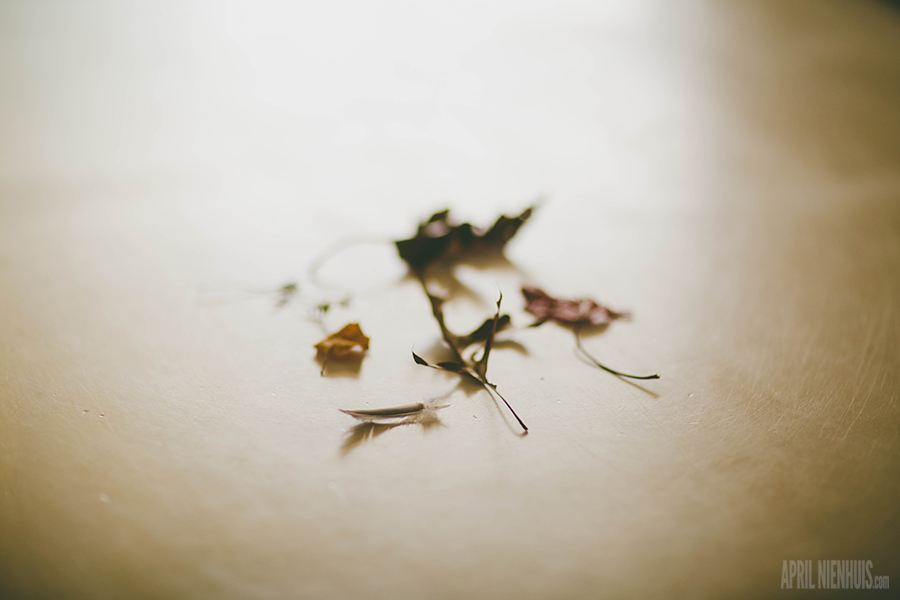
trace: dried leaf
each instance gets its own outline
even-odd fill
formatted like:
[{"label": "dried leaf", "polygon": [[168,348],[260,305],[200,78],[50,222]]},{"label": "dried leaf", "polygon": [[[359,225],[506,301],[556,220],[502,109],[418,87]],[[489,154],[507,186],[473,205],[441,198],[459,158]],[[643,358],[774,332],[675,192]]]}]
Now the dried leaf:
[{"label": "dried leaf", "polygon": [[320,352],[330,352],[333,357],[339,357],[355,352],[364,352],[368,349],[370,340],[362,331],[358,323],[351,323],[346,325],[340,330],[330,335],[318,343],[314,347]]},{"label": "dried leaf", "polygon": [[523,287],[522,292],[526,301],[525,310],[538,318],[531,326],[536,327],[549,320],[553,320],[561,324],[573,325],[578,324],[589,324],[598,325],[629,317],[629,313],[615,311],[588,298],[569,300],[554,298],[539,288],[533,287]]},{"label": "dried leaf", "polygon": [[415,236],[410,239],[395,241],[400,257],[415,271],[420,271],[434,261],[441,259],[454,258],[467,253],[502,250],[503,246],[512,238],[524,222],[531,216],[533,209],[529,208],[516,217],[500,216],[490,229],[486,231],[475,227],[468,223],[451,225],[449,221],[449,209],[434,214],[425,222],[419,225]]},{"label": "dried leaf", "polygon": [[[488,231],[480,230],[467,223],[450,225],[448,210],[436,213],[424,223],[420,224],[415,237],[395,242],[400,256],[409,266],[421,285],[431,305],[432,313],[440,328],[443,341],[452,353],[454,360],[432,365],[414,353],[413,358],[417,364],[453,372],[476,379],[487,390],[501,399],[527,434],[528,428],[487,377],[487,364],[496,332],[508,326],[511,320],[508,315],[500,315],[500,299],[497,303],[497,310],[493,318],[487,320],[469,334],[461,336],[450,331],[446,325],[443,310],[444,299],[431,293],[426,283],[425,274],[426,267],[436,260],[451,260],[463,255],[481,252],[502,252],[505,245],[532,214],[531,207],[516,217],[501,216]],[[469,345],[484,342],[481,359],[466,361],[462,353]]]},{"label": "dried leaf", "polygon": [[424,359],[412,351],[413,360],[419,365],[437,369],[459,373],[465,371],[466,367],[464,364],[448,361],[440,362],[433,365],[429,363]]},{"label": "dried leaf", "polygon": [[328,336],[314,346],[317,350],[318,356],[323,357],[323,364],[321,374],[323,375],[328,361],[334,358],[342,358],[354,356],[360,356],[368,350],[369,344],[369,339],[362,331],[358,323],[351,323],[346,325],[340,330]]},{"label": "dried leaf", "polygon": [[577,349],[597,367],[616,376],[633,379],[659,379],[658,375],[639,376],[627,374],[610,368],[602,364],[583,347],[580,336],[580,332],[585,325],[598,325],[629,317],[629,313],[614,311],[590,299],[564,300],[553,298],[541,289],[533,287],[523,287],[522,292],[526,301],[525,310],[539,318],[531,326],[536,327],[551,319],[561,324],[572,325]]}]

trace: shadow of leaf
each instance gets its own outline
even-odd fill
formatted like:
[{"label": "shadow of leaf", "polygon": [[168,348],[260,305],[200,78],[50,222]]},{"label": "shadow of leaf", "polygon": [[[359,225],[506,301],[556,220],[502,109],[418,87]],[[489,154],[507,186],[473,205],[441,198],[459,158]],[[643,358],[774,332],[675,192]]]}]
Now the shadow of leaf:
[{"label": "shadow of leaf", "polygon": [[317,363],[320,367],[324,367],[323,377],[337,377],[358,378],[360,374],[363,359],[364,355],[357,353],[353,354],[341,357],[333,357],[327,360],[327,366],[325,356],[318,354],[315,359]]},{"label": "shadow of leaf", "polygon": [[[579,333],[582,338],[588,338],[603,334],[608,330],[610,323],[590,324],[592,323],[582,323],[580,326]],[[574,335],[575,324],[561,323],[555,322],[555,325],[573,333]]]},{"label": "shadow of leaf", "polygon": [[530,354],[528,348],[516,340],[505,339],[503,340],[496,340],[493,345],[493,350],[506,349],[513,350],[524,356],[528,356]]},{"label": "shadow of leaf", "polygon": [[[456,268],[460,266],[466,266],[482,271],[496,271],[517,273],[522,279],[527,278],[527,273],[504,255],[502,247],[488,247],[475,251],[468,252],[451,260],[437,260],[430,263],[422,271],[421,276],[429,288],[435,286],[442,291],[442,295],[457,300],[463,299],[479,305],[491,306],[492,302],[485,299],[458,278]],[[407,275],[412,279],[416,278],[414,271],[410,270]]]}]

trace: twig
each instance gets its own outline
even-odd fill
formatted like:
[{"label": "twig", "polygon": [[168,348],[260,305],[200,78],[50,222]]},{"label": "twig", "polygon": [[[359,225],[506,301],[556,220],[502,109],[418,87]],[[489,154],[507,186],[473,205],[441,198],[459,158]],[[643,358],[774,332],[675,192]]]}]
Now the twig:
[{"label": "twig", "polygon": [[432,365],[414,353],[413,358],[417,364],[447,371],[465,374],[479,382],[489,394],[493,393],[502,400],[523,430],[527,434],[528,428],[509,403],[496,389],[496,385],[490,382],[486,376],[488,359],[490,354],[500,315],[500,305],[502,298],[502,291],[497,301],[497,310],[491,324],[491,330],[485,341],[485,345],[482,356],[473,366],[468,365],[457,345],[457,337],[446,327],[441,306],[442,299],[431,294],[428,290],[422,272],[417,268],[414,272],[432,306],[432,313],[440,328],[443,340],[455,357],[457,362]]}]

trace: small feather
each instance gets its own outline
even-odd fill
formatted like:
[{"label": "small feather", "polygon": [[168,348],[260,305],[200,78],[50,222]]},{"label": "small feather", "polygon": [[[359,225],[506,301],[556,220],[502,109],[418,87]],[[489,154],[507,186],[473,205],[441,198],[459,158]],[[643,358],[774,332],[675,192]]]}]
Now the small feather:
[{"label": "small feather", "polygon": [[404,417],[416,414],[424,410],[425,406],[420,402],[415,404],[390,408],[366,410],[352,410],[338,409],[342,412],[355,418],[364,420],[382,418],[397,418]]}]

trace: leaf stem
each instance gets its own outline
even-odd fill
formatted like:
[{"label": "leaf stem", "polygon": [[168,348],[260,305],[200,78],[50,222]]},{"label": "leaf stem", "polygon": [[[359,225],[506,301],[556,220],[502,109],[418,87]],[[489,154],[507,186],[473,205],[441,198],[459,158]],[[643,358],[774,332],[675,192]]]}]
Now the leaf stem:
[{"label": "leaf stem", "polygon": [[452,338],[452,334],[446,327],[440,305],[436,303],[437,298],[430,293],[428,289],[422,273],[418,271],[415,271],[416,278],[420,283],[423,290],[431,305],[433,316],[437,322],[441,331],[442,338],[453,353],[455,360],[461,364],[466,364],[462,356]]},{"label": "leaf stem", "polygon": [[580,335],[580,330],[584,324],[584,321],[578,321],[574,327],[574,335],[577,347],[588,359],[592,361],[595,366],[616,376],[639,380],[660,379],[659,375],[655,374],[646,376],[639,376],[627,374],[614,370],[602,364],[595,358],[591,354],[586,351],[581,342]]},{"label": "leaf stem", "polygon": [[491,384],[485,380],[481,382],[490,395],[492,390],[504,403],[520,425],[524,432],[528,433],[528,428],[517,414],[516,412],[507,401],[497,390],[495,385]]}]

